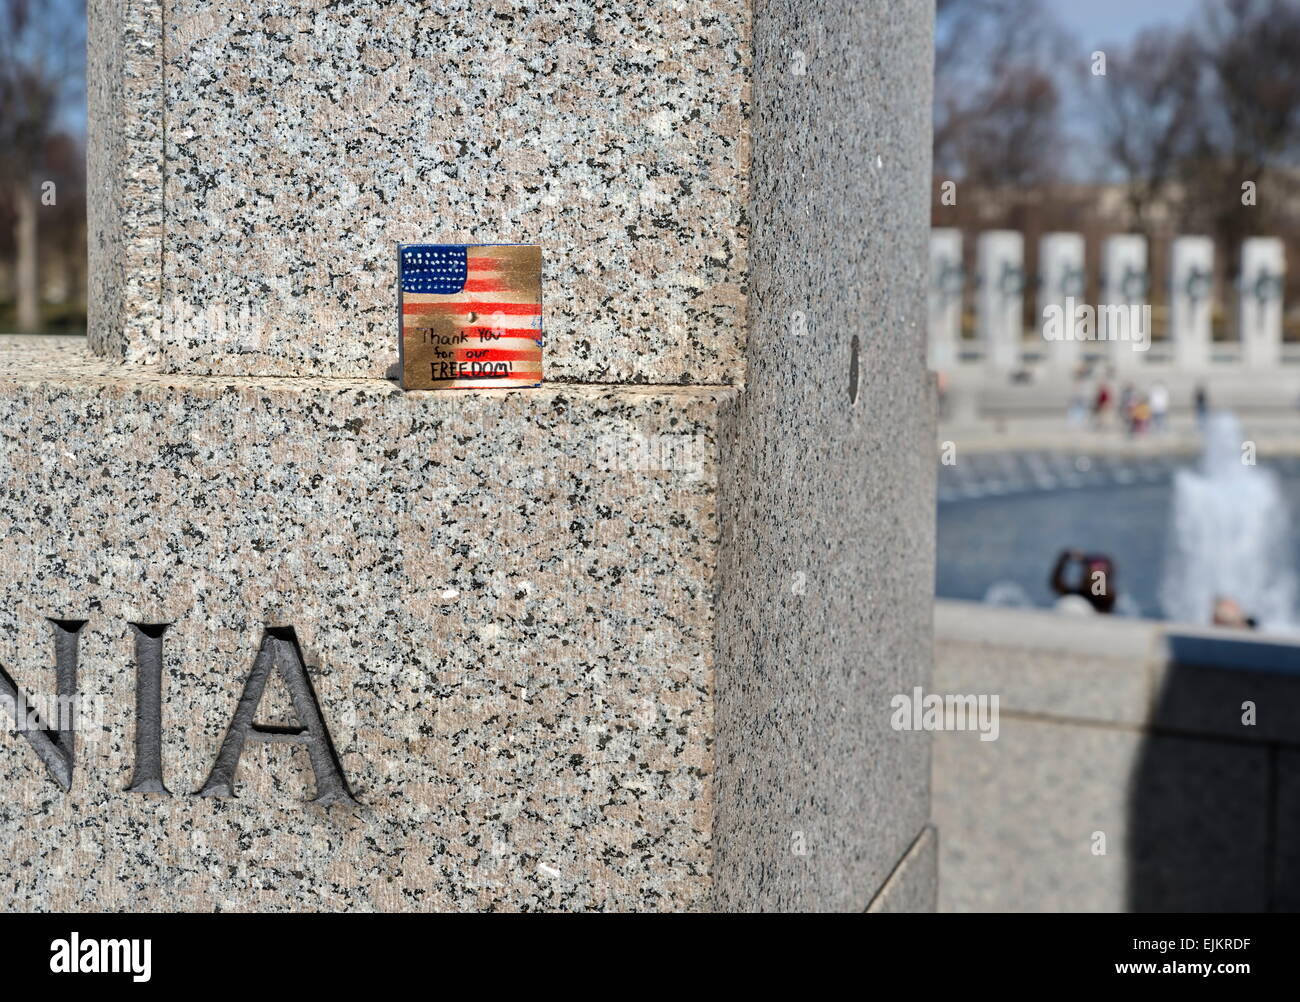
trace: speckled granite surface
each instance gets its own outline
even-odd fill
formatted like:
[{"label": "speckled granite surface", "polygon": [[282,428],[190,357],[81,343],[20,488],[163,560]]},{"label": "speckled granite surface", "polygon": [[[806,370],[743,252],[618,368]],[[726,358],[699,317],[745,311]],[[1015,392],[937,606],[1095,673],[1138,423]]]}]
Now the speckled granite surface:
[{"label": "speckled granite surface", "polygon": [[866,910],[872,914],[890,914],[935,912],[937,904],[938,880],[938,835],[934,826],[926,826]]},{"label": "speckled granite surface", "polygon": [[[403,394],[387,381],[241,380],[117,372],[73,344],[0,342],[0,664],[29,692],[52,691],[54,654],[46,617],[89,619],[81,637],[81,691],[106,701],[102,728],[82,737],[71,794],[62,794],[22,736],[0,729],[0,839],[6,860],[0,906],[7,909],[687,909],[709,902],[712,816],[712,652],[718,408],[735,390],[598,388]],[[212,766],[266,626],[296,627],[327,724],[361,809],[307,807],[313,784],[304,749],[282,744],[248,746],[236,800],[194,797]],[[126,793],[134,758],[135,676],[130,622],[166,622],[162,753],[171,799]],[[606,439],[641,435],[691,440],[689,470],[630,470],[607,460]]]},{"label": "speckled granite surface", "polygon": [[547,378],[563,381],[716,384],[736,381],[744,332],[749,12],[743,0],[688,0],[614,6],[582,0],[540,5],[506,0],[344,0],[326,5],[300,0],[250,6],[240,0],[163,0],[166,163],[162,362],[170,371],[258,374],[383,376],[396,357],[394,252],[398,242],[535,243],[545,247],[547,296]]},{"label": "speckled granite surface", "polygon": [[[718,901],[722,907],[862,910],[929,819],[929,738],[888,728],[889,698],[928,683],[931,664],[934,531],[933,417],[924,361],[925,276],[928,208],[931,23],[928,4],[864,4],[839,0],[810,7],[794,1],[757,4],[751,318],[745,387],[725,428],[721,489],[723,557],[719,570],[717,848]],[[803,74],[791,73],[792,48],[803,52]],[[857,401],[848,386],[856,345]]]},{"label": "speckled granite surface", "polygon": [[160,0],[88,0],[87,101],[92,113],[87,117],[88,321],[92,345],[101,355],[133,362],[157,362],[160,357],[163,205],[162,10]]},{"label": "speckled granite surface", "polygon": [[[115,199],[97,217],[104,248],[137,248],[97,288],[96,360],[75,345],[10,342],[0,354],[0,660],[27,689],[53,674],[46,616],[90,618],[81,643],[85,688],[108,698],[101,740],[83,745],[72,795],[61,796],[21,737],[0,735],[0,775],[16,793],[0,810],[0,837],[13,861],[4,908],[490,909],[864,909],[928,822],[929,740],[888,730],[888,698],[928,678],[933,531],[932,396],[923,367],[931,4],[709,0],[704,3],[523,5],[510,0],[235,4],[227,0],[163,0],[154,49],[92,46],[92,119],[125,103],[150,123],[155,92],[121,76],[126,53],[162,51],[165,194],[158,254],[148,248],[153,203]],[[548,384],[533,390],[402,394],[382,377],[396,359],[393,247],[415,240],[535,242],[544,246]],[[250,747],[238,800],[197,800],[266,626],[295,626],[359,809],[303,807],[311,781],[303,750],[283,743]],[[132,620],[167,621],[163,758],[173,799],[131,795]],[[100,168],[128,178],[151,162],[126,133],[99,139]],[[157,275],[163,322],[150,328],[149,284]]]}]

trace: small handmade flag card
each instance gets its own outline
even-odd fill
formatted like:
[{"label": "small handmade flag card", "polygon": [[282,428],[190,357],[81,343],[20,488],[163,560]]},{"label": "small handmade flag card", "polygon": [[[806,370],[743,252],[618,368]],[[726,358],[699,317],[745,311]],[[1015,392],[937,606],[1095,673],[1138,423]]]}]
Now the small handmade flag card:
[{"label": "small handmade flag card", "polygon": [[529,245],[451,245],[417,244],[399,246],[400,359],[403,389],[490,388],[533,386],[542,382],[541,247]]}]

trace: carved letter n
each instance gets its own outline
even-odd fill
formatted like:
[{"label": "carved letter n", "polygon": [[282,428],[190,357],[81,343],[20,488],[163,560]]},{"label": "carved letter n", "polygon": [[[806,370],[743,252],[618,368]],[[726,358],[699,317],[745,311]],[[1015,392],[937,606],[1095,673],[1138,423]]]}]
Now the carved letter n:
[{"label": "carved letter n", "polygon": [[80,630],[86,625],[86,621],[48,619],[54,633],[58,711],[54,727],[50,727],[31,710],[29,696],[19,688],[16,682],[4,669],[0,667],[0,694],[12,709],[19,732],[32,746],[54,780],[66,791],[70,791],[75,759],[75,726],[77,690],[78,640]]}]

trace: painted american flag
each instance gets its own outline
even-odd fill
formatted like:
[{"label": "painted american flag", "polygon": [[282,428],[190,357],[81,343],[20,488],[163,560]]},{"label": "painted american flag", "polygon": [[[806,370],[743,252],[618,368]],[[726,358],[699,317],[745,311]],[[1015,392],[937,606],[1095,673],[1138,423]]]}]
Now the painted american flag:
[{"label": "painted american flag", "polygon": [[542,381],[541,247],[533,245],[416,245],[399,245],[399,297],[402,386],[407,389],[532,387]]}]

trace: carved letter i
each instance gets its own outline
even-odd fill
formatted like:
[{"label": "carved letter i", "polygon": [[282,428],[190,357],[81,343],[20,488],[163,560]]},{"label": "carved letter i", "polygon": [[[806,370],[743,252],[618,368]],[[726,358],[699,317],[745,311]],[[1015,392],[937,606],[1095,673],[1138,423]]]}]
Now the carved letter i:
[{"label": "carved letter i", "polygon": [[169,625],[131,624],[135,637],[136,663],[136,690],[137,706],[135,736],[135,765],[133,777],[125,792],[154,793],[170,796],[170,792],[164,784],[161,751],[162,708],[161,707],[163,636]]}]

